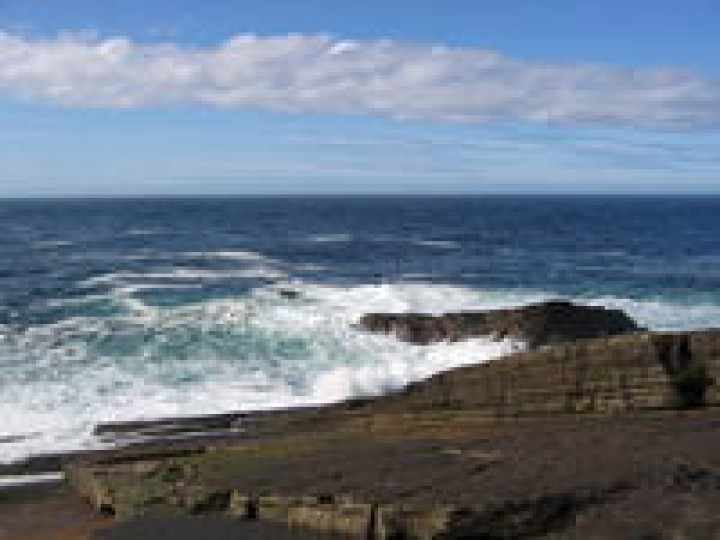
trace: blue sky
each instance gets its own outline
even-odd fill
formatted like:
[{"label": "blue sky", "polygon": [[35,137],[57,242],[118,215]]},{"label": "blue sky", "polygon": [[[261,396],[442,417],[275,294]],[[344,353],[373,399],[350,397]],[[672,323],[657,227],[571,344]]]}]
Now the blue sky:
[{"label": "blue sky", "polygon": [[0,0],[0,197],[151,194],[426,193],[720,193],[720,3],[715,0],[611,0],[600,3],[569,1],[397,0],[380,2],[179,0]]}]

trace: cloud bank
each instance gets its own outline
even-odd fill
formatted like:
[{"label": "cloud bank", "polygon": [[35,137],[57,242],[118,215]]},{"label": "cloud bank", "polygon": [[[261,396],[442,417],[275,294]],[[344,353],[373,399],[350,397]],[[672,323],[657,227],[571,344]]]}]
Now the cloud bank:
[{"label": "cloud bank", "polygon": [[0,32],[0,100],[22,101],[76,108],[140,108],[176,105],[256,109],[307,113],[376,115],[395,119],[482,123],[500,121],[569,124],[598,123],[669,129],[699,129],[720,127],[720,81],[677,69],[633,69],[586,63],[541,63],[513,59],[489,50],[408,44],[389,40],[345,41],[322,35],[294,35],[271,37],[240,35],[211,48],[196,48],[174,44],[145,44],[122,38],[103,39],[72,34],[51,39],[34,39]]}]

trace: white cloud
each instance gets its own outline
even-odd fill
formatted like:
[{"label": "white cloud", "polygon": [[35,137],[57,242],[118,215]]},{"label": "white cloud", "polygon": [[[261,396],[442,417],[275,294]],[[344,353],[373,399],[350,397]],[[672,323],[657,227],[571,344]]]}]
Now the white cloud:
[{"label": "white cloud", "polygon": [[566,124],[601,123],[684,129],[720,127],[720,82],[685,71],[673,69],[633,69],[586,63],[551,64],[516,60],[488,50],[406,44],[393,41],[344,41],[321,35],[292,35],[276,37],[238,36],[210,49],[168,44],[142,44],[123,38],[103,39],[81,35],[68,35],[50,39],[32,39],[0,32],[0,97],[5,100],[20,100],[81,108],[134,108],[181,104],[304,112],[377,115],[401,119],[470,122],[513,121]]}]

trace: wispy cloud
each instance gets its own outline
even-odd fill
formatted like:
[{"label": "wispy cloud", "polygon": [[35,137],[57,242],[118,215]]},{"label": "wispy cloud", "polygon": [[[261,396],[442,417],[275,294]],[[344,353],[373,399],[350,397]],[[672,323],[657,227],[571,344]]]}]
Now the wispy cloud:
[{"label": "wispy cloud", "polygon": [[0,32],[0,95],[5,100],[21,100],[82,108],[138,108],[180,104],[263,109],[310,113],[367,114],[402,119],[466,122],[512,121],[566,124],[596,123],[684,129],[720,128],[720,82],[688,71],[673,69],[631,69],[589,63],[561,64],[531,62],[510,58],[489,50],[408,44],[392,41],[344,41],[321,35],[293,35],[274,37],[240,35],[212,48],[196,48],[174,44],[145,44],[122,38],[105,39],[74,34],[44,40]]}]

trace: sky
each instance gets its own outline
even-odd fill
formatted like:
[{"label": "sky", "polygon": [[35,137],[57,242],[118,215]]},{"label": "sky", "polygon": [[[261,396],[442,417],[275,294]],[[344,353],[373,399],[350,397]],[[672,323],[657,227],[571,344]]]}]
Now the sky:
[{"label": "sky", "polygon": [[361,3],[317,0],[0,0],[0,197],[171,195],[589,193],[720,194],[720,0],[609,0],[585,3],[575,0],[365,0]]}]

